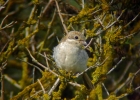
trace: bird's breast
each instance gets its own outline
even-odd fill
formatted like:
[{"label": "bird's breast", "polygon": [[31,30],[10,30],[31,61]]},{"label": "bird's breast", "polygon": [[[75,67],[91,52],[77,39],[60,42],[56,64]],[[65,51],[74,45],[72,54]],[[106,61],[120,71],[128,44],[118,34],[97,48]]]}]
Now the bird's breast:
[{"label": "bird's breast", "polygon": [[77,72],[81,72],[85,70],[86,69],[87,59],[88,61],[88,56],[85,50],[82,49],[76,46],[74,46],[68,43],[64,42],[62,43],[61,43],[56,47],[55,48],[54,52],[54,56],[56,63],[58,66],[59,67],[62,69],[66,70],[67,71],[71,71],[75,73]]}]

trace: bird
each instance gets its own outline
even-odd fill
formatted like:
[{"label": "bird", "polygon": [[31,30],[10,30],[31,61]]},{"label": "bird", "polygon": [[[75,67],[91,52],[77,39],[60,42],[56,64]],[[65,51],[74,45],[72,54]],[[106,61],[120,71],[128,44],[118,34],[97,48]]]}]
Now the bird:
[{"label": "bird", "polygon": [[[85,35],[78,31],[71,31],[65,36],[64,36],[56,47],[54,47],[53,52],[53,57],[56,63],[57,68],[60,69],[64,70],[68,72],[72,72],[74,74],[80,73],[84,71],[87,67],[87,62],[89,57],[85,49],[84,48],[85,45],[87,45]],[[88,73],[84,73],[83,76],[83,80],[85,84],[88,89],[92,89],[93,87],[92,83],[90,79],[87,74]]]}]

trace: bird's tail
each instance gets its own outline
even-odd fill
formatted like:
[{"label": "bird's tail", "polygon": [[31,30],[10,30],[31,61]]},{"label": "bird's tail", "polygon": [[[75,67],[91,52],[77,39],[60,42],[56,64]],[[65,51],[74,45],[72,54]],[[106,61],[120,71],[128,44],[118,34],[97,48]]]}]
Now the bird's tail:
[{"label": "bird's tail", "polygon": [[93,85],[88,75],[86,74],[88,73],[84,73],[82,77],[83,77],[83,79],[84,83],[88,90],[89,89],[93,89],[94,86]]}]

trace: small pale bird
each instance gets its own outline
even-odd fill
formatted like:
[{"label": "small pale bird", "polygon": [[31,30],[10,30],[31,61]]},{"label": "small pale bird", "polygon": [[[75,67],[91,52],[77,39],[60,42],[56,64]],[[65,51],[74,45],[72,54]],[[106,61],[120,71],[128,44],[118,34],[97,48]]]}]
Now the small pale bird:
[{"label": "small pale bird", "polygon": [[[68,72],[70,72],[75,73],[73,74],[79,73],[83,71],[87,68],[87,61],[89,57],[88,56],[88,55],[84,49],[83,48],[85,44],[86,46],[85,36],[81,33],[77,31],[70,31],[60,42],[54,49],[53,56],[55,61],[58,68],[65,70]],[[92,85],[91,81],[86,73],[83,74],[83,79],[85,84],[88,89],[92,89],[93,87],[93,85]]]}]

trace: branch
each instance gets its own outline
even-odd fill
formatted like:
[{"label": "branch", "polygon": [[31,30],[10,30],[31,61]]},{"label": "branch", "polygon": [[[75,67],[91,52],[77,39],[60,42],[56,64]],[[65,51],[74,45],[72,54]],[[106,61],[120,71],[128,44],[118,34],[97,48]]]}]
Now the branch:
[{"label": "branch", "polygon": [[64,25],[64,21],[61,15],[60,9],[58,4],[57,0],[55,0],[56,5],[60,19],[64,29],[67,35],[68,33],[68,31],[65,24]]}]

